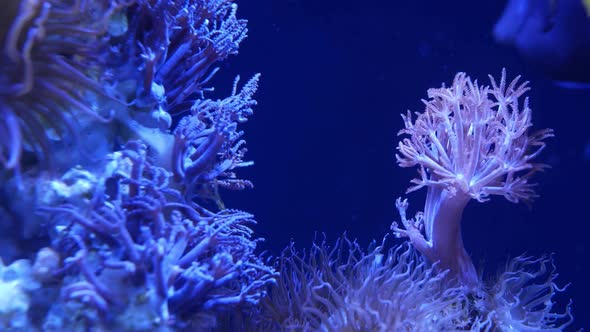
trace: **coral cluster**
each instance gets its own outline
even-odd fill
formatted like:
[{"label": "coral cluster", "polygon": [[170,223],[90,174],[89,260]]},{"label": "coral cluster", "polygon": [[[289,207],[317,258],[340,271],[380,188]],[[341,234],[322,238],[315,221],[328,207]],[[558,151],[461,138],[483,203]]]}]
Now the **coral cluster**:
[{"label": "coral cluster", "polygon": [[562,331],[572,324],[573,319],[570,308],[558,309],[554,295],[563,290],[554,283],[557,274],[550,258],[517,257],[509,261],[498,277],[482,283],[475,289],[455,283],[449,283],[448,275],[450,271],[440,271],[439,263],[431,264],[407,242],[392,244],[385,236],[381,243],[372,242],[366,251],[343,235],[332,247],[324,241],[313,244],[311,250],[296,251],[293,245],[287,248],[277,263],[277,268],[281,274],[271,291],[271,296],[264,301],[264,319],[255,325],[257,331],[477,331]]},{"label": "coral cluster", "polygon": [[237,178],[235,169],[253,164],[245,159],[245,142],[238,127],[253,113],[259,74],[240,87],[236,78],[230,97],[211,100],[212,89],[208,84],[218,69],[213,66],[236,52],[247,32],[245,20],[237,19],[237,6],[232,1],[100,0],[26,0],[12,1],[0,31],[2,50],[0,61],[0,177],[3,183],[0,216],[2,258],[11,265],[1,268],[19,273],[2,272],[0,286],[11,301],[0,304],[2,330],[23,331],[177,331],[205,331],[229,324],[239,329],[247,315],[265,297],[277,274],[255,251],[259,239],[252,234],[253,214],[224,207],[218,190],[251,188],[252,182]]},{"label": "coral cluster", "polygon": [[[90,322],[94,325],[133,331],[167,330],[172,327],[189,329],[213,327],[218,311],[239,310],[250,305],[256,305],[266,292],[266,286],[273,282],[274,272],[254,254],[256,244],[249,226],[254,224],[253,216],[245,212],[228,209],[212,212],[196,204],[185,201],[180,192],[169,187],[171,173],[146,161],[146,146],[138,142],[130,142],[119,152],[113,154],[112,159],[105,167],[108,173],[103,175],[89,200],[81,206],[66,203],[58,206],[41,208],[53,226],[52,247],[56,254],[64,258],[62,266],[51,278],[62,277],[61,288],[63,305],[53,317],[63,317],[61,321],[54,319],[43,326],[47,330],[57,330]],[[82,305],[83,309],[71,303]]]},{"label": "coral cluster", "polygon": [[[70,145],[93,134],[107,143],[90,142],[78,147],[98,159],[102,156],[91,149],[88,144],[105,145],[112,142],[117,135],[124,136],[126,131],[116,132],[113,124],[117,124],[145,138],[145,128],[170,129],[173,115],[187,113],[197,99],[203,98],[203,92],[213,90],[206,85],[218,69],[211,66],[237,52],[240,43],[246,36],[246,21],[235,18],[237,6],[228,0],[198,1],[128,0],[73,1],[61,0],[37,0],[33,1],[10,1],[11,7],[6,19],[10,24],[2,27],[0,34],[3,50],[0,65],[0,108],[2,116],[0,122],[0,160],[4,168],[18,170],[25,153],[40,161],[55,162],[56,141]],[[96,131],[97,122],[109,123],[108,130]],[[84,155],[74,160],[69,156],[68,163],[82,162]],[[93,125],[92,134],[83,130]],[[100,152],[109,150],[103,147]]]}]

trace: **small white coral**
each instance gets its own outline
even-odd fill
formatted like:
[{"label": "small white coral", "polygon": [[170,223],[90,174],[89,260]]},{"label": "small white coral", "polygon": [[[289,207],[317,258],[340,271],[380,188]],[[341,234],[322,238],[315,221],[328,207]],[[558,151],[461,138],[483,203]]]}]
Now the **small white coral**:
[{"label": "small white coral", "polygon": [[31,278],[31,266],[29,260],[18,260],[7,266],[4,265],[2,259],[0,259],[0,329],[4,330],[23,331],[28,331],[30,320],[29,322],[28,312],[30,305],[30,300],[28,292],[38,288],[40,285]]}]

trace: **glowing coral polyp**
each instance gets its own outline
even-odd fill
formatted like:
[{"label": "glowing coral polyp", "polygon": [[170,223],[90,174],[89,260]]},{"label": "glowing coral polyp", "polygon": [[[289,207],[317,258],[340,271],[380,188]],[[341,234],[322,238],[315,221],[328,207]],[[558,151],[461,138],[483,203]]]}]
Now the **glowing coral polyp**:
[{"label": "glowing coral polyp", "polygon": [[397,205],[405,229],[399,228],[397,224],[392,225],[394,232],[400,236],[407,236],[430,261],[440,261],[442,268],[449,269],[465,284],[477,284],[477,273],[463,246],[460,227],[462,211],[472,198],[482,202],[488,200],[489,195],[501,195],[511,202],[530,201],[537,196],[530,181],[533,174],[543,169],[544,165],[531,162],[545,147],[544,139],[553,136],[551,128],[529,133],[531,123],[531,112],[526,97],[521,104],[518,99],[529,89],[528,82],[518,84],[519,76],[507,85],[505,70],[498,84],[490,75],[491,86],[480,86],[464,73],[458,73],[451,86],[428,90],[429,101],[423,100],[426,106],[424,112],[418,114],[414,122],[409,111],[404,117],[405,129],[400,131],[400,135],[410,135],[398,144],[397,162],[402,167],[418,166],[419,177],[413,180],[408,192],[424,187],[428,188],[424,214],[418,214],[415,219],[406,219],[405,212],[408,205],[406,201],[398,200]]}]

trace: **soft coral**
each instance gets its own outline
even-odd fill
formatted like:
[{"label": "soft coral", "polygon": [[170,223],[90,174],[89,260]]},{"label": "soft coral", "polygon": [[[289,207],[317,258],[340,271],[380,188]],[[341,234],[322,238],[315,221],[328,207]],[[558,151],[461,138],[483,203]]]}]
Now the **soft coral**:
[{"label": "soft coral", "polygon": [[503,69],[499,84],[490,76],[491,86],[480,86],[463,73],[457,74],[451,87],[428,90],[429,101],[424,100],[425,110],[413,122],[409,111],[404,117],[405,128],[399,132],[411,136],[399,142],[397,160],[401,167],[418,166],[420,177],[412,180],[413,185],[408,192],[424,187],[428,188],[424,211],[411,220],[406,218],[407,201],[399,199],[396,203],[405,229],[399,228],[397,222],[392,225],[393,231],[399,236],[407,236],[418,250],[433,262],[439,262],[439,268],[448,269],[464,285],[474,285],[478,283],[477,273],[472,262],[463,245],[461,234],[461,219],[464,208],[472,198],[482,202],[488,200],[489,195],[502,195],[511,202],[529,202],[537,196],[529,180],[534,173],[543,169],[546,165],[531,162],[545,147],[544,139],[553,136],[551,128],[529,133],[529,129],[532,125],[528,98],[519,106],[519,97],[529,90],[528,82],[518,84],[519,76],[506,85],[506,74]]}]

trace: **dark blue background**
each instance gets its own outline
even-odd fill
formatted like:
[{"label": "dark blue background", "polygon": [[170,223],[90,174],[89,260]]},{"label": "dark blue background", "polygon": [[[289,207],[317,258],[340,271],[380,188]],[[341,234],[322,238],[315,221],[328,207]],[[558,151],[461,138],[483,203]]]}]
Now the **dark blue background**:
[{"label": "dark blue background", "polygon": [[[572,283],[562,300],[573,298],[577,327],[589,327],[588,254],[590,163],[584,152],[590,141],[590,90],[566,90],[558,88],[533,67],[524,63],[514,50],[496,45],[490,32],[503,7],[502,1],[376,1],[260,0],[239,2],[239,16],[249,20],[249,37],[242,45],[239,56],[232,58],[214,82],[221,94],[229,91],[230,76],[240,74],[245,77],[261,71],[262,82],[257,98],[259,105],[251,122],[244,126],[249,149],[248,157],[256,162],[254,167],[239,172],[256,183],[254,190],[229,195],[230,206],[254,212],[259,223],[255,230],[268,241],[261,246],[276,256],[293,238],[300,247],[309,245],[316,232],[324,232],[332,240],[345,231],[365,245],[373,238],[381,239],[397,216],[393,200],[403,194],[416,170],[396,167],[394,155],[397,131],[403,126],[399,114],[409,109],[421,111],[426,89],[450,82],[457,71],[463,71],[487,84],[487,73],[498,77],[503,66],[511,78],[518,74],[531,81],[532,90],[529,94],[536,128],[554,127],[557,137],[550,141],[540,159],[554,167],[539,177],[541,196],[529,211],[524,205],[514,205],[497,196],[489,203],[470,202],[463,219],[465,244],[475,261],[491,277],[508,258],[525,253],[537,256],[553,252],[560,273],[558,284]],[[423,191],[409,195],[412,210],[423,209]]]}]

